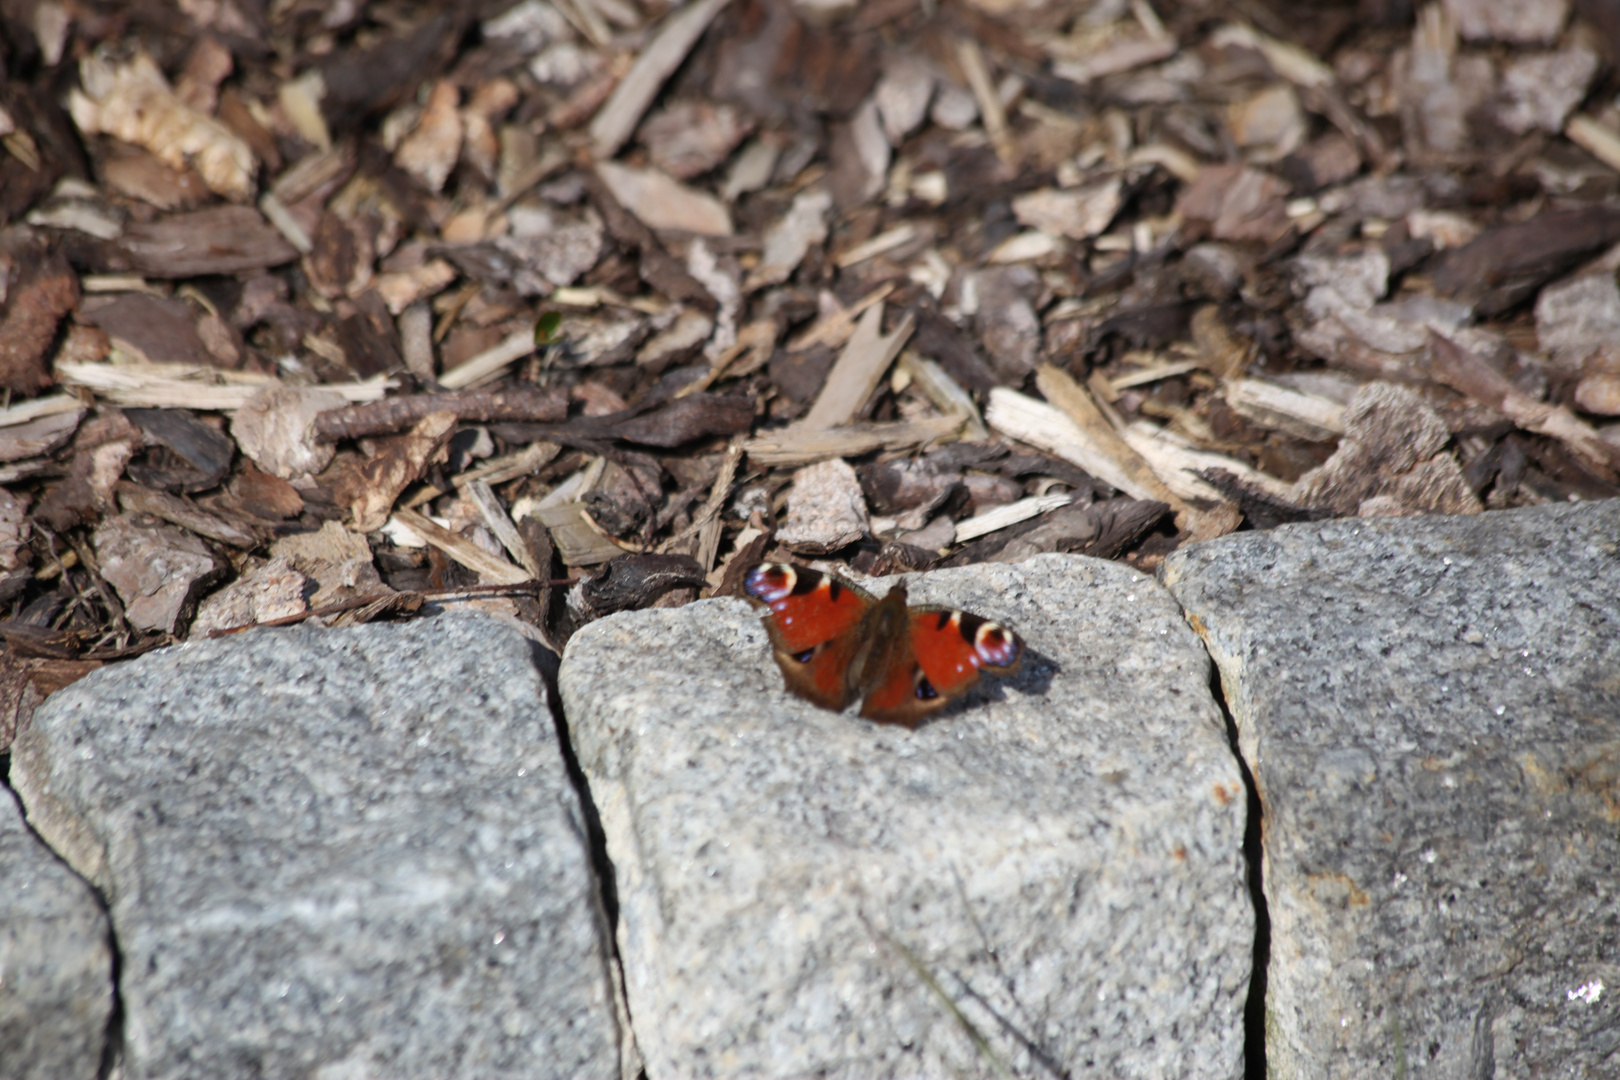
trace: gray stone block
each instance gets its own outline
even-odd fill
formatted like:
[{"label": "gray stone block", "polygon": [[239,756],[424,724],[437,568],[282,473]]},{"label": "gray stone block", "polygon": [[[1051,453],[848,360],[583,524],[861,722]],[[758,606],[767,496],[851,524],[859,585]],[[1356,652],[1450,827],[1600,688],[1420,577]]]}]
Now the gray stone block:
[{"label": "gray stone block", "polygon": [[1620,500],[1469,516],[1337,521],[1229,536],[1174,553],[1162,574],[1211,648],[1265,807],[1264,869],[1272,932],[1267,1005],[1267,1064],[1276,1078],[1620,1076],[1620,534]]},{"label": "gray stone block", "polygon": [[1032,650],[1020,674],[985,686],[916,732],[821,710],[785,693],[758,615],[735,599],[608,617],[572,638],[558,678],[574,740],[603,821],[620,897],[620,948],[637,1040],[651,1080],[711,1077],[984,1077],[1000,1075],[988,1052],[1016,1076],[1240,1077],[1253,922],[1241,849],[1245,810],[1242,782],[1209,687],[1209,661],[1172,600],[1155,582],[1121,565],[1076,556],[1042,556],[1018,565],[986,565],[909,578],[912,602],[957,605],[1016,628]]},{"label": "gray stone block", "polygon": [[527,641],[489,619],[448,616],[400,626],[271,630],[186,645],[93,674],[50,699],[14,748],[13,780],[38,831],[105,892],[121,947],[125,1074],[133,1080],[204,1077],[410,1078],[617,1077],[619,1048],[605,934],[575,791],[569,781]]},{"label": "gray stone block", "polygon": [[91,889],[29,832],[12,792],[0,786],[0,1080],[96,1080],[113,1003],[112,958],[106,917]]}]

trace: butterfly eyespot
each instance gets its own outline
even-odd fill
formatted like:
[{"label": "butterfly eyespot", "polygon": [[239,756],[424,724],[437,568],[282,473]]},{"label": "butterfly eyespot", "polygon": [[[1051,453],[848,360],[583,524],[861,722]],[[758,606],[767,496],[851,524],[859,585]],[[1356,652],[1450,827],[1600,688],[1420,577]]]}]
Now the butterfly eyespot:
[{"label": "butterfly eyespot", "polygon": [[792,659],[800,663],[807,663],[814,657],[816,650],[813,648],[800,653],[792,654]]},{"label": "butterfly eyespot", "polygon": [[780,602],[793,594],[797,583],[797,574],[789,567],[773,564],[762,564],[749,571],[744,579],[744,589],[748,594],[768,603]]},{"label": "butterfly eyespot", "polygon": [[914,691],[916,697],[920,700],[929,700],[938,697],[938,692],[925,676],[919,674]]}]

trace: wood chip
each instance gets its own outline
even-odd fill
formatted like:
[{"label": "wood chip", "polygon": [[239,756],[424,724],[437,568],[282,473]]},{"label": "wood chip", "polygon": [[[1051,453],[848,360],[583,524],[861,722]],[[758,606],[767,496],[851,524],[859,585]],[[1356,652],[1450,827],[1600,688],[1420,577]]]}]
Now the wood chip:
[{"label": "wood chip", "polygon": [[127,513],[106,519],[94,532],[92,540],[101,576],[117,591],[130,626],[138,630],[159,630],[172,634],[181,628],[199,594],[223,572],[226,566],[198,538],[171,526],[146,524]]},{"label": "wood chip", "polygon": [[981,441],[989,437],[973,398],[940,364],[908,350],[901,354],[899,366],[911,376],[915,385],[942,414],[962,416],[964,420],[963,437],[971,441]]},{"label": "wood chip", "polygon": [[1435,379],[1497,411],[1522,428],[1555,438],[1597,475],[1612,482],[1620,469],[1620,453],[1589,424],[1574,415],[1567,407],[1539,401],[1521,392],[1497,371],[1465,349],[1443,336],[1430,332],[1431,371]]},{"label": "wood chip", "polygon": [[950,438],[960,430],[964,417],[946,416],[912,421],[861,425],[815,430],[787,430],[767,433],[746,442],[743,448],[753,463],[767,466],[805,464],[834,457],[856,457],[880,448],[895,450],[918,446]]},{"label": "wood chip", "polygon": [[413,533],[458,563],[477,573],[483,581],[493,584],[514,585],[533,580],[529,573],[442,527],[416,511],[402,508],[393,513],[392,521]]},{"label": "wood chip", "polygon": [[799,193],[788,211],[766,232],[761,262],[749,276],[746,288],[752,290],[786,281],[798,267],[812,246],[821,244],[827,237],[826,215],[832,206],[832,196],[824,190],[815,189]]},{"label": "wood chip", "polygon": [[908,312],[894,331],[885,336],[882,331],[884,305],[879,300],[863,316],[828,376],[825,385],[808,413],[796,427],[806,431],[824,430],[844,425],[851,421],[871,396],[887,370],[910,336],[914,323]]},{"label": "wood chip", "polygon": [[659,27],[654,36],[591,122],[589,129],[593,154],[599,161],[611,158],[629,138],[666,79],[679,67],[708,25],[730,0],[696,0],[670,15]]},{"label": "wood chip", "polygon": [[376,440],[374,454],[359,466],[353,482],[358,489],[349,503],[354,531],[362,533],[373,532],[384,525],[399,495],[405,488],[419,479],[430,465],[444,461],[447,444],[456,427],[457,419],[452,413],[440,412],[427,415],[406,434]]},{"label": "wood chip", "polygon": [[625,554],[625,550],[599,529],[590,524],[586,515],[586,504],[579,502],[566,502],[559,505],[547,506],[535,510],[533,515],[548,531],[559,558],[565,566],[578,567],[598,565]]},{"label": "wood chip", "polygon": [[117,246],[130,262],[127,268],[154,278],[172,279],[260,270],[296,261],[299,253],[256,209],[248,206],[225,206],[172,215],[148,224],[133,224],[124,230]]},{"label": "wood chip", "polygon": [[731,236],[733,231],[729,212],[720,200],[681,183],[660,170],[649,168],[635,168],[605,161],[596,165],[596,173],[619,203],[650,229],[675,230],[710,236]]},{"label": "wood chip", "polygon": [[534,329],[530,327],[513,333],[491,348],[478,354],[444,374],[439,381],[445,388],[454,390],[472,387],[495,377],[511,364],[531,354],[535,350]]},{"label": "wood chip", "polygon": [[548,575],[537,563],[533,552],[522,538],[514,524],[488,484],[482,480],[473,480],[465,485],[465,491],[477,507],[486,526],[512,557],[533,578],[542,578]]},{"label": "wood chip", "polygon": [[1326,441],[1344,434],[1343,405],[1331,399],[1290,389],[1257,379],[1236,379],[1225,383],[1223,395],[1229,407],[1244,418],[1265,428],[1281,431],[1309,441]]},{"label": "wood chip", "polygon": [[1029,497],[993,508],[985,512],[955,524],[955,543],[963,543],[1044,514],[1070,504],[1074,497],[1067,493]]},{"label": "wood chip", "polygon": [[396,163],[434,192],[442,190],[460,154],[464,125],[458,110],[460,91],[450,80],[438,80],[431,90],[421,115],[412,131],[401,142],[395,153]]},{"label": "wood chip", "polygon": [[344,406],[344,398],[327,388],[300,388],[275,386],[262,388],[243,398],[232,421],[231,433],[243,453],[270,475],[290,479],[318,472],[330,463],[335,453],[333,445],[318,440],[315,427],[316,419],[322,412]]},{"label": "wood chip", "polygon": [[247,144],[226,126],[188,106],[175,95],[154,61],[145,52],[139,52],[126,64],[114,66],[98,56],[86,58],[81,70],[81,86],[69,90],[69,109],[79,130],[88,137],[103,133],[146,148],[176,170],[192,165],[213,192],[240,202],[253,195],[255,158]]},{"label": "wood chip", "polygon": [[[246,407],[261,389],[281,385],[274,380],[248,374],[220,372],[216,369],[201,371],[176,365],[131,365],[60,363],[56,366],[59,381],[66,385],[84,387],[105,400],[124,406],[190,409],[233,412]],[[363,382],[326,384],[319,389],[336,397],[335,407],[344,403],[380,400],[395,384],[387,379],[378,378]]]},{"label": "wood chip", "polygon": [[239,528],[222,518],[201,509],[185,499],[128,482],[121,482],[117,489],[119,503],[126,511],[151,515],[213,540],[245,550],[255,547],[260,540],[251,533]]}]

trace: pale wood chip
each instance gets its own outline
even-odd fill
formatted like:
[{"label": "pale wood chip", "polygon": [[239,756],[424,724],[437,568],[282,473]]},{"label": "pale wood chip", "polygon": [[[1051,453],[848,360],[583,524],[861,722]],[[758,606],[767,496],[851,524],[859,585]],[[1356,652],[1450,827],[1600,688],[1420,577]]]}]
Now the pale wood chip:
[{"label": "pale wood chip", "polygon": [[956,523],[954,537],[956,543],[963,543],[1068,505],[1074,500],[1072,494],[1065,493],[1029,497],[993,508],[983,513]]},{"label": "pale wood chip", "polygon": [[881,448],[894,450],[922,445],[954,436],[962,426],[965,417],[957,415],[901,422],[870,424],[818,430],[786,430],[768,433],[744,443],[744,449],[752,462],[761,465],[799,465],[835,457],[855,457]]},{"label": "pale wood chip", "polygon": [[517,563],[535,579],[546,577],[546,572],[539,566],[531,549],[521,536],[487,482],[480,480],[472,480],[465,485],[465,491],[476,505],[485,524]]},{"label": "pale wood chip", "polygon": [[69,110],[80,131],[87,137],[104,133],[145,148],[174,169],[193,166],[211,191],[230,199],[245,202],[253,193],[256,161],[248,144],[221,123],[187,105],[175,95],[155,62],[144,52],[139,52],[127,64],[113,66],[97,54],[82,63],[80,85],[69,91]]},{"label": "pale wood chip", "polygon": [[1567,137],[1611,169],[1620,172],[1620,134],[1596,119],[1584,114],[1576,114],[1569,119],[1563,131]]},{"label": "pale wood chip", "polygon": [[600,161],[612,157],[627,141],[664,82],[682,63],[708,25],[729,0],[696,0],[668,17],[593,119],[589,128],[594,156]]},{"label": "pale wood chip", "polygon": [[659,169],[635,168],[605,161],[596,166],[597,174],[618,202],[650,229],[678,230],[707,236],[730,236],[734,232],[729,212],[721,201],[706,193],[681,183]]},{"label": "pale wood chip", "polygon": [[870,307],[882,300],[897,288],[897,284],[888,281],[847,308],[839,308],[831,314],[818,319],[815,323],[787,344],[789,351],[802,351],[820,344],[838,348],[850,339],[857,318]]},{"label": "pale wood chip", "polygon": [[46,416],[77,411],[85,406],[77,396],[65,394],[57,394],[44,396],[15,404],[0,410],[0,428],[22,424]]},{"label": "pale wood chip", "polygon": [[[57,363],[58,381],[65,385],[86,387],[99,397],[122,406],[196,409],[231,412],[243,409],[260,389],[281,384],[270,377],[211,369],[188,369],[180,365],[117,365],[106,363]],[[320,390],[337,395],[339,404],[380,400],[398,383],[380,376],[363,382],[321,385]],[[184,376],[197,375],[221,379],[218,383],[197,381]]]},{"label": "pale wood chip", "polygon": [[807,414],[797,426],[805,430],[822,430],[847,424],[866,403],[913,330],[913,320],[909,312],[896,329],[886,336],[881,332],[884,306],[880,301],[872,306],[861,319],[831,371],[821,392]]},{"label": "pale wood chip", "polygon": [[443,375],[439,381],[444,388],[453,390],[471,387],[494,378],[512,363],[532,353],[535,347],[534,331],[531,327],[513,333],[496,345],[474,356]]},{"label": "pale wood chip", "polygon": [[1006,115],[991,79],[988,64],[977,41],[970,38],[958,39],[956,47],[957,58],[978,106],[985,130],[999,158],[1009,165],[1016,163],[1016,146],[1010,138]]},{"label": "pale wood chip", "polygon": [[1332,399],[1291,389],[1257,379],[1235,379],[1224,383],[1224,398],[1231,409],[1252,423],[1311,441],[1322,442],[1344,434],[1344,405]]},{"label": "pale wood chip", "polygon": [[457,278],[457,272],[452,264],[443,259],[433,259],[416,269],[378,274],[374,280],[374,288],[384,301],[392,315],[397,316],[412,304],[436,295]]},{"label": "pale wood chip", "polygon": [[981,441],[989,437],[972,396],[936,362],[906,350],[901,354],[900,367],[909,374],[917,387],[942,414],[962,416],[964,420],[964,438],[970,441]]},{"label": "pale wood chip", "polygon": [[497,458],[492,458],[479,468],[459,474],[452,479],[452,484],[458,488],[475,481],[481,481],[493,486],[524,476],[531,475],[555,458],[561,452],[561,447],[554,443],[540,441],[531,444],[520,451]]},{"label": "pale wood chip", "polygon": [[391,519],[458,563],[479,574],[480,578],[492,584],[514,585],[531,580],[530,574],[509,562],[487,552],[472,542],[451,532],[414,510],[401,508],[392,515]]},{"label": "pale wood chip", "polygon": [[569,502],[537,509],[531,515],[547,528],[558,555],[565,566],[578,567],[597,565],[622,555],[628,549],[616,543],[598,528],[592,525],[585,513],[586,505],[580,502]]}]

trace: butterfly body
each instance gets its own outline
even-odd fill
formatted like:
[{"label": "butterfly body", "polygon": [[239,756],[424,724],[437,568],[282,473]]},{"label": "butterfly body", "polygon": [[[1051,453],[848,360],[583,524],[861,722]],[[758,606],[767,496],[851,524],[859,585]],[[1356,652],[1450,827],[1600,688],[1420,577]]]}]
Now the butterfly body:
[{"label": "butterfly body", "polygon": [[840,711],[860,699],[862,717],[912,727],[976,684],[982,670],[1003,676],[1019,669],[1024,642],[1010,629],[971,613],[940,607],[908,607],[905,585],[897,583],[882,600],[839,577],[785,564],[768,563],[752,568],[744,578],[743,592],[755,605],[771,612],[766,624],[787,689],[822,707]]}]

